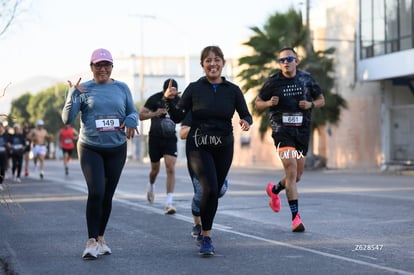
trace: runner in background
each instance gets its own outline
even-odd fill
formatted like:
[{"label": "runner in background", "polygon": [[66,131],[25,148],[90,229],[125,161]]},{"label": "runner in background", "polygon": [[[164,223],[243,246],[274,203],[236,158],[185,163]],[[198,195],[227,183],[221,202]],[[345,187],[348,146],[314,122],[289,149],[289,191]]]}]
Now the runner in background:
[{"label": "runner in background", "polygon": [[37,122],[37,127],[31,130],[31,131],[28,136],[28,137],[31,141],[33,143],[33,147],[32,150],[35,167],[36,172],[38,168],[37,165],[38,160],[40,164],[39,167],[40,171],[39,175],[42,180],[44,176],[44,165],[45,159],[47,152],[47,142],[51,141],[52,136],[44,127],[44,121],[40,119]]},{"label": "runner in background", "polygon": [[75,147],[75,141],[76,141],[78,137],[78,132],[69,124],[67,124],[60,130],[59,135],[59,141],[62,152],[65,175],[69,174],[68,162],[69,163],[72,157],[73,151]]}]

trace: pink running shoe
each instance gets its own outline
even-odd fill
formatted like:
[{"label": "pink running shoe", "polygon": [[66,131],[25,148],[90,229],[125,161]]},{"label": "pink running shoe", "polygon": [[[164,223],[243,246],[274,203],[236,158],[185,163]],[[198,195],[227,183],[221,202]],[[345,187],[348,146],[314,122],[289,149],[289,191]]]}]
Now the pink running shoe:
[{"label": "pink running shoe", "polygon": [[298,212],[297,214],[293,221],[292,222],[292,232],[304,232],[305,230],[304,224],[302,222],[300,218],[300,214]]},{"label": "pink running shoe", "polygon": [[279,194],[274,194],[272,191],[272,190],[275,185],[270,182],[269,182],[266,189],[267,195],[271,198],[269,204],[270,208],[275,212],[279,212],[281,208],[281,202],[279,196]]}]

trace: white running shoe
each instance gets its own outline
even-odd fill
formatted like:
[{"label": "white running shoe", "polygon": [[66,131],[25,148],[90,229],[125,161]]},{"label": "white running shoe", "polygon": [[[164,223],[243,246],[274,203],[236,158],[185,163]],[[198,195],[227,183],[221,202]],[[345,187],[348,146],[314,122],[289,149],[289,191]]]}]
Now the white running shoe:
[{"label": "white running shoe", "polygon": [[165,214],[171,215],[176,213],[176,209],[174,208],[172,204],[167,204],[165,207]]},{"label": "white running shoe", "polygon": [[107,245],[105,241],[103,236],[98,236],[98,243],[99,251],[99,255],[110,255],[112,253],[110,248]]},{"label": "white running shoe", "polygon": [[155,198],[153,184],[151,185],[150,183],[147,188],[147,198],[148,202],[153,203]]},{"label": "white running shoe", "polygon": [[86,247],[82,255],[82,258],[86,260],[97,259],[99,252],[99,247],[97,242],[94,238],[90,238],[87,242]]}]

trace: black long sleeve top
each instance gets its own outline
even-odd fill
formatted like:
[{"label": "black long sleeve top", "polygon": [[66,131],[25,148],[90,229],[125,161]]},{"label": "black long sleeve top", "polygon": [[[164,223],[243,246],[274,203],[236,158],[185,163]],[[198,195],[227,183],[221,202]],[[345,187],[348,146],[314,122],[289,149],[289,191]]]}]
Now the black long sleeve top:
[{"label": "black long sleeve top", "polygon": [[186,114],[190,111],[192,112],[192,127],[198,128],[204,133],[209,135],[224,136],[231,135],[233,131],[231,120],[236,110],[240,118],[246,121],[251,125],[253,121],[241,89],[236,85],[222,77],[222,82],[218,84],[211,84],[206,77],[202,77],[194,82],[190,83],[184,91],[178,104],[174,105],[171,99],[166,99],[166,104],[168,112],[173,120],[177,123],[183,120]]}]

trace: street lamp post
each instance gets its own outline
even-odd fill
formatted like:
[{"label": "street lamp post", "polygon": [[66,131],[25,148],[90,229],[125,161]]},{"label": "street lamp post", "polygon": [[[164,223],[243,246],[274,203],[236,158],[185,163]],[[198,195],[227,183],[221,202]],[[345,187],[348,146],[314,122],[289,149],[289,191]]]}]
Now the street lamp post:
[{"label": "street lamp post", "polygon": [[[140,20],[140,54],[139,81],[138,79],[139,85],[139,97],[140,105],[144,104],[144,100],[145,85],[144,81],[145,67],[145,62],[144,39],[144,30],[145,32],[144,23],[145,19],[156,19],[156,17],[152,15],[138,14],[134,14],[130,16],[138,17]],[[139,151],[139,161],[143,162],[145,150],[145,137],[143,133],[144,131],[143,123],[141,120],[139,130],[140,130]]]},{"label": "street lamp post", "polygon": [[306,0],[306,52],[308,57],[310,53],[312,48],[310,33],[310,0]]},{"label": "street lamp post", "polygon": [[[172,27],[178,31],[183,39],[183,43],[185,44],[185,57],[184,61],[185,71],[185,84],[187,85],[190,80],[190,60],[188,46],[188,37],[181,29],[176,27],[172,22],[167,22],[167,20],[151,15],[139,14],[132,14],[131,16],[139,18],[140,22],[140,53],[139,60],[140,60],[138,76],[139,90],[139,100],[141,105],[145,104],[144,103],[145,87],[145,67],[146,63],[144,42],[145,42],[145,26],[144,28],[145,19],[150,19],[164,21],[166,22],[168,27]],[[138,153],[140,161],[143,161],[145,152],[146,152],[145,147],[146,142],[144,132],[144,124],[141,120],[140,126],[140,130],[139,151]]]},{"label": "street lamp post", "polygon": [[145,65],[144,43],[144,32],[145,28],[144,27],[144,23],[145,19],[156,19],[156,17],[151,15],[143,15],[137,14],[139,15],[134,15],[138,17],[139,17],[140,21],[140,69],[139,73],[140,91],[140,99],[141,103],[143,103],[144,97],[144,93],[145,87],[144,83]]}]

